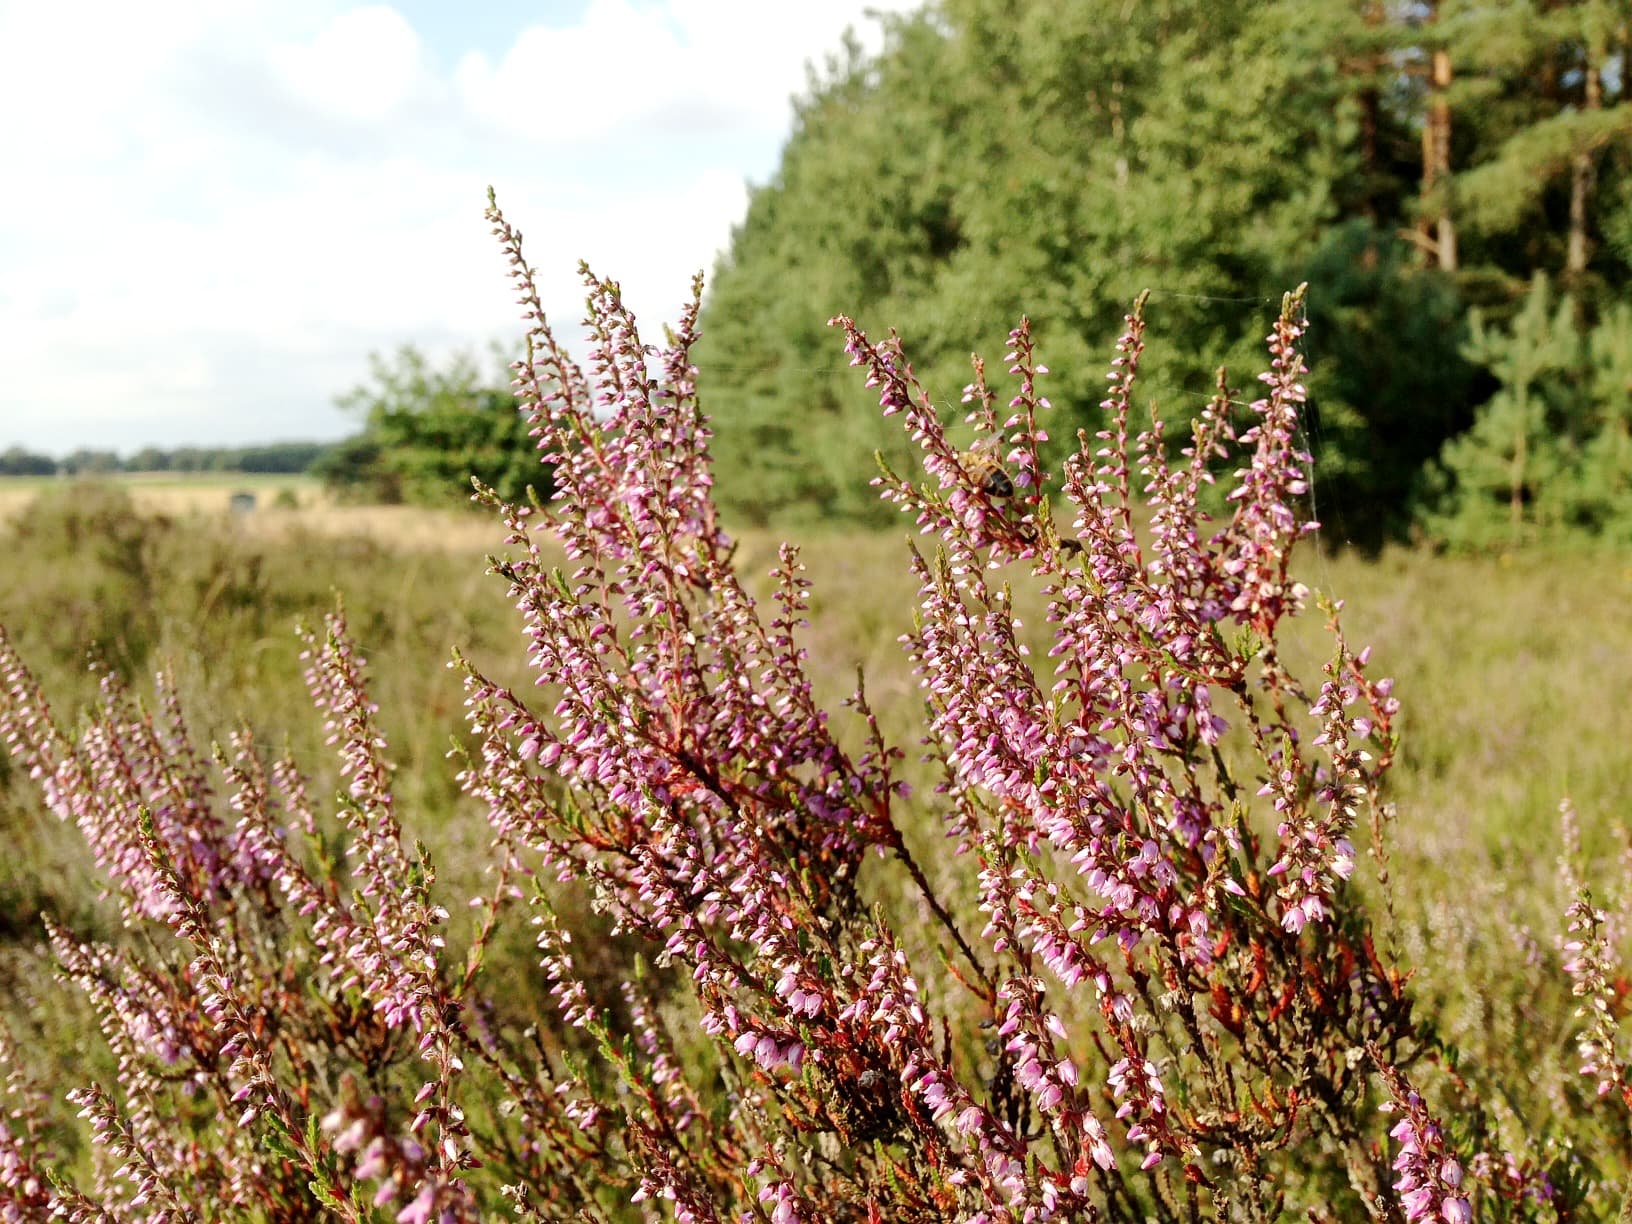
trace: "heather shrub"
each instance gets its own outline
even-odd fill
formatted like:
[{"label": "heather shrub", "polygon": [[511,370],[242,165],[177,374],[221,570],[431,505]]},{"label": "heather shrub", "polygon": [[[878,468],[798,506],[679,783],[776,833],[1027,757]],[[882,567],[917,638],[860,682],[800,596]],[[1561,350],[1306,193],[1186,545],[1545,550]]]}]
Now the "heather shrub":
[{"label": "heather shrub", "polygon": [[37,609],[51,608],[50,617],[38,617],[36,649],[58,658],[82,662],[88,652],[129,664],[141,665],[151,650],[160,632],[152,601],[156,585],[155,556],[171,526],[166,520],[137,516],[129,494],[116,486],[88,479],[70,481],[33,499],[10,528],[19,544],[49,557],[52,563],[29,575],[27,582],[13,581],[5,601],[11,614],[21,619],[21,594]]},{"label": "heather shrub", "polygon": [[[459,784],[487,817],[490,878],[479,896],[449,897],[430,854],[404,834],[404,786],[343,610],[304,634],[307,689],[339,762],[340,795],[318,799],[311,764],[265,746],[250,723],[203,750],[166,674],[145,704],[107,673],[97,706],[70,732],[2,633],[0,731],[53,810],[78,826],[106,880],[121,930],[102,941],[47,923],[55,964],[94,1012],[108,1051],[66,1095],[82,1125],[71,1125],[30,1072],[21,1034],[1,1037],[0,1205],[11,1218],[463,1221],[489,1218],[816,1221],[1567,1218],[1609,1187],[1627,1159],[1615,946],[1626,920],[1572,877],[1565,973],[1582,1007],[1576,1077],[1550,1081],[1552,1117],[1527,1117],[1526,1088],[1468,1066],[1412,991],[1413,953],[1391,916],[1388,794],[1398,702],[1326,605],[1330,657],[1322,676],[1295,675],[1280,643],[1312,598],[1289,567],[1307,522],[1302,291],[1288,296],[1270,334],[1261,396],[1244,406],[1225,375],[1182,446],[1133,422],[1146,325],[1138,302],[1116,348],[1101,429],[1047,472],[1048,374],[1022,321],[993,380],[977,358],[966,394],[968,443],[954,444],[893,335],[880,341],[835,318],[851,362],[920,451],[925,479],[885,471],[877,483],[934,544],[905,554],[918,594],[903,639],[925,701],[921,746],[891,742],[860,683],[836,717],[818,703],[803,644],[812,596],[794,545],[782,545],[766,599],[751,598],[712,499],[707,426],[691,358],[700,288],[663,349],[644,344],[615,284],[585,272],[594,349],[581,370],[550,333],[517,233],[491,210],[531,330],[515,388],[556,481],[553,503],[516,505],[477,487],[505,528],[493,566],[522,620],[532,686],[504,683],[456,655],[467,698]],[[908,811],[937,816],[946,860],[926,867],[904,833]],[[927,752],[934,782],[910,797],[903,779],[907,750]],[[525,929],[534,945],[530,978],[505,954]],[[1212,521],[1202,495],[1221,478],[1227,511]]]}]

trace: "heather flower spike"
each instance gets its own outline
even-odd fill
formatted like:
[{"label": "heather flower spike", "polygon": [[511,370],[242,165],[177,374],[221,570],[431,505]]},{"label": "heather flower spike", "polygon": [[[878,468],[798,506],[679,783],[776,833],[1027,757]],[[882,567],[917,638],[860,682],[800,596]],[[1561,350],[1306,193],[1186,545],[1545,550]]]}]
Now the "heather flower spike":
[{"label": "heather flower spike", "polygon": [[1447,1143],[1441,1123],[1429,1112],[1420,1096],[1410,1087],[1399,1070],[1388,1063],[1374,1044],[1367,1051],[1376,1062],[1391,1098],[1379,1107],[1386,1113],[1399,1115],[1399,1120],[1391,1129],[1388,1136],[1399,1145],[1392,1166],[1397,1173],[1393,1184],[1407,1221],[1430,1220],[1453,1224],[1469,1224],[1474,1212],[1466,1192],[1464,1167]]},{"label": "heather flower spike", "polygon": [[1565,887],[1570,897],[1565,913],[1566,931],[1560,943],[1564,961],[1562,967],[1571,984],[1572,995],[1581,1000],[1574,1012],[1582,1027],[1576,1037],[1580,1074],[1593,1080],[1597,1097],[1616,1097],[1626,1109],[1632,1109],[1632,1073],[1621,1051],[1624,1044],[1621,1030],[1623,970],[1614,937],[1614,918],[1595,903],[1591,888],[1581,879],[1577,865],[1582,855],[1574,806],[1566,800],[1561,806],[1564,849],[1560,862]]},{"label": "heather flower spike", "polygon": [[[1091,990],[1112,1055],[1100,1081],[1141,1167],[1156,1170],[1173,1155],[1198,1179],[1197,1152],[1220,1141],[1218,1131],[1185,1125],[1166,1102],[1165,1077],[1218,1082],[1238,1041],[1269,1050],[1316,1047],[1368,1018],[1367,993],[1392,998],[1393,1023],[1408,1023],[1409,1005],[1375,957],[1357,978],[1344,969],[1364,935],[1338,897],[1356,862],[1350,834],[1360,815],[1374,816],[1378,783],[1391,758],[1389,682],[1370,680],[1331,619],[1338,651],[1318,700],[1310,701],[1280,663],[1276,629],[1308,596],[1289,570],[1293,544],[1314,526],[1300,517],[1310,459],[1296,444],[1306,373],[1299,346],[1303,330],[1303,289],[1288,296],[1270,338],[1266,393],[1239,429],[1225,373],[1175,461],[1158,417],[1132,439],[1145,328],[1143,295],[1129,315],[1110,373],[1104,425],[1064,461],[1063,495],[1075,513],[1069,535],[1037,516],[1047,505],[1042,461],[1009,451],[1039,482],[1024,505],[993,505],[969,476],[893,336],[876,346],[845,316],[835,320],[886,414],[901,414],[922,451],[927,486],[886,472],[882,492],[939,540],[934,557],[912,557],[921,586],[918,627],[905,638],[930,702],[932,748],[945,762],[949,828],[978,862],[986,938],[1000,955],[1000,995],[1012,999],[1000,1030],[1044,1113],[1079,1099],[1070,1126],[1080,1135],[1104,1132],[1077,1073],[1047,1075],[1066,998]],[[1020,561],[1041,585],[1055,671],[1049,684],[1035,674],[1011,589],[986,576]],[[1021,443],[1041,437],[1039,375],[1025,324],[1011,334],[1007,359]],[[1150,1010],[1153,981],[1221,1025],[1224,1040]],[[978,435],[998,431],[994,391],[979,360],[965,398]],[[1246,783],[1229,764],[1237,745],[1257,753],[1268,831],[1254,820]],[[1202,493],[1226,460],[1236,459],[1227,521],[1210,524]],[[1336,1068],[1324,1091],[1362,1092],[1361,1077]],[[1322,1004],[1311,1010],[1268,1004],[1313,989]],[[1235,1116],[1242,1098],[1226,1092],[1212,1102],[1220,1117]],[[1277,1105],[1288,1125],[1300,1106],[1291,1093]],[[1139,507],[1131,465],[1137,465],[1146,505]]]}]

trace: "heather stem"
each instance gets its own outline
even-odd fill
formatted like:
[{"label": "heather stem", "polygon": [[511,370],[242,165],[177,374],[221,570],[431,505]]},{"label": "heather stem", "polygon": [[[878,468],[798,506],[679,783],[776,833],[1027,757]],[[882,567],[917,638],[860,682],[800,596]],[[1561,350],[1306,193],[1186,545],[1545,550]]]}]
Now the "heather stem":
[{"label": "heather stem", "polygon": [[965,939],[952,916],[943,906],[898,831],[892,826],[890,832],[890,845],[899,861],[903,864],[939,923],[948,933],[980,980],[983,999],[990,1006],[996,1006],[996,986],[990,975]]}]

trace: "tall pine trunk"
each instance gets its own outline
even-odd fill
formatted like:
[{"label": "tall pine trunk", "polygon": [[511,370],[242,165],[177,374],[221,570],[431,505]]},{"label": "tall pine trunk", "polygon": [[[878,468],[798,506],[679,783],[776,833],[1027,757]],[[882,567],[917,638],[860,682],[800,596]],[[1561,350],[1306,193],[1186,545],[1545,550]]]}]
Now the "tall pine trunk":
[{"label": "tall pine trunk", "polygon": [[1448,272],[1456,272],[1458,265],[1457,237],[1449,197],[1451,130],[1451,114],[1448,92],[1452,79],[1452,66],[1448,49],[1436,48],[1432,51],[1428,116],[1424,131],[1424,191],[1430,195],[1438,187],[1436,202],[1438,215],[1434,223],[1434,242],[1439,267]]},{"label": "tall pine trunk", "polygon": [[[1566,286],[1575,286],[1585,274],[1589,253],[1588,232],[1588,206],[1594,178],[1594,161],[1592,149],[1583,148],[1572,157],[1569,205],[1569,221],[1565,273]],[[1584,70],[1583,109],[1588,114],[1598,111],[1602,104],[1602,83],[1593,48],[1589,46]]]}]

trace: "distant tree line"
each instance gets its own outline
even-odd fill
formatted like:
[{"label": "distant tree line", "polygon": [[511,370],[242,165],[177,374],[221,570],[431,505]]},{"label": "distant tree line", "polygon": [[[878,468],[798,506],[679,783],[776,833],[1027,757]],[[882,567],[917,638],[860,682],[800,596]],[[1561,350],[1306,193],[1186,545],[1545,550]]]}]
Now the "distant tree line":
[{"label": "distant tree line", "polygon": [[886,17],[883,50],[869,55],[854,41],[811,79],[774,178],[759,188],[711,280],[697,356],[715,432],[722,499],[740,519],[877,519],[869,454],[902,448],[849,371],[825,320],[842,309],[871,330],[899,327],[946,421],[959,420],[972,350],[998,361],[1007,330],[1028,313],[1048,365],[1057,450],[1097,424],[1110,345],[1135,294],[1147,288],[1160,349],[1147,356],[1140,406],[1159,405],[1171,440],[1186,435],[1179,419],[1206,401],[1220,363],[1247,400],[1256,397],[1254,352],[1283,290],[1310,281],[1313,448],[1319,516],[1337,538],[1369,544],[1408,533],[1477,548],[1574,528],[1632,540],[1632,5],[1620,0],[1185,0],[1138,4],[1061,4],[1056,0],[938,0],[912,16]]},{"label": "distant tree line", "polygon": [[375,355],[371,361],[371,379],[340,396],[338,403],[361,418],[362,428],[356,435],[334,443],[296,442],[237,447],[144,448],[125,458],[111,450],[82,448],[61,459],[14,446],[0,453],[0,476],[104,476],[149,472],[195,473],[304,474],[317,478],[341,500],[364,503],[408,503],[435,507],[468,504],[474,476],[511,501],[526,501],[529,485],[543,498],[554,492],[549,467],[542,465],[526,419],[510,390],[507,365],[496,356],[489,372],[472,354],[460,353],[438,366],[410,344],[389,357]]},{"label": "distant tree line", "polygon": [[85,476],[127,473],[207,473],[298,474],[306,472],[333,444],[310,442],[286,442],[237,447],[145,447],[124,458],[113,450],[79,448],[60,459],[13,445],[0,453],[0,476]]}]

